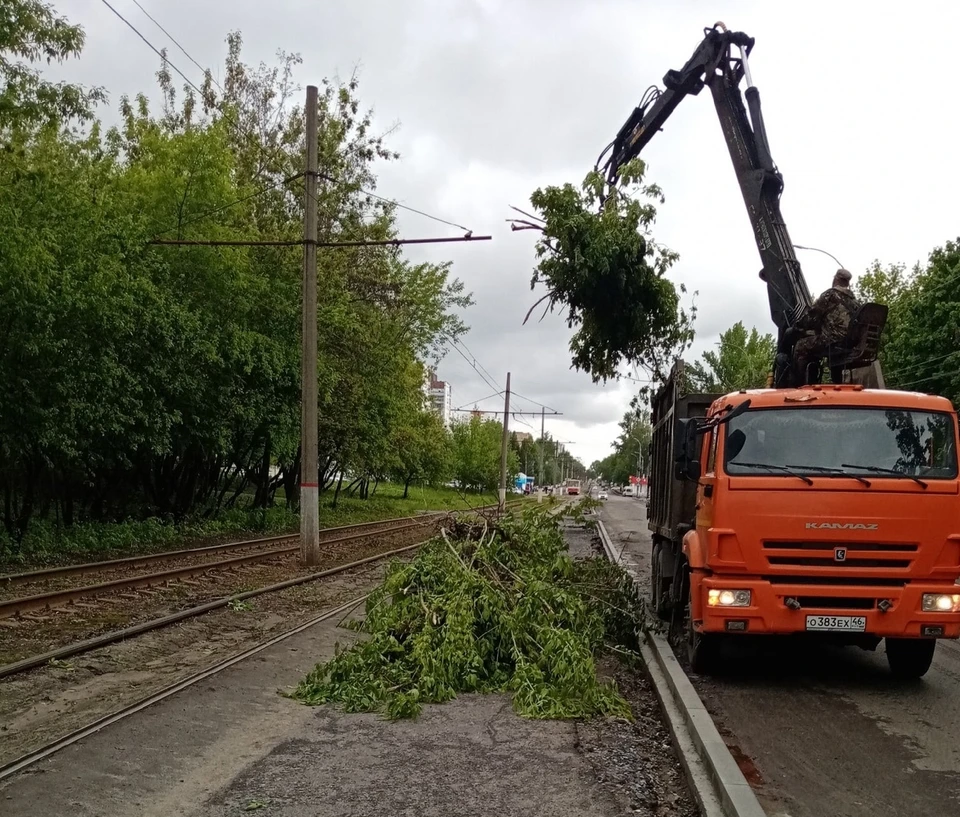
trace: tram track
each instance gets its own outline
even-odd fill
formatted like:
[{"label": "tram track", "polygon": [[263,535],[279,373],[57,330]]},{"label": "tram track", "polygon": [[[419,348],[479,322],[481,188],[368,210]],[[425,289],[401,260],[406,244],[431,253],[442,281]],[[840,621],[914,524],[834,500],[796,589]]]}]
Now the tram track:
[{"label": "tram track", "polygon": [[[0,594],[7,587],[40,584],[39,592],[5,598],[0,597],[0,621],[40,611],[46,611],[95,597],[127,591],[137,591],[189,580],[206,573],[232,570],[247,565],[283,559],[299,552],[298,535],[288,534],[186,549],[134,556],[98,562],[62,566],[0,576]],[[352,542],[359,542],[372,536],[389,536],[430,526],[454,512],[434,512],[417,517],[403,517],[322,529],[320,533],[320,546],[326,548]],[[60,584],[61,580],[133,570],[140,566],[172,564],[176,566],[145,573],[137,572],[122,577],[84,584]],[[206,558],[232,551],[242,551],[226,558],[210,560]],[[468,512],[486,511],[497,506],[482,506]]]}]

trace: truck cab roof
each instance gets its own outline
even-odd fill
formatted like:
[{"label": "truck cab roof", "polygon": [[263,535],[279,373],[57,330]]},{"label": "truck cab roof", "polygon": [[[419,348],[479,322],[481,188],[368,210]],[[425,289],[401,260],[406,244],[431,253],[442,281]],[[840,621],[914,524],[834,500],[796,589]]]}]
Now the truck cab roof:
[{"label": "truck cab roof", "polygon": [[948,398],[917,392],[865,388],[859,385],[847,384],[818,384],[786,389],[759,389],[741,390],[717,397],[711,404],[708,415],[713,414],[723,408],[736,406],[749,398],[752,408],[769,408],[806,405],[848,406],[910,409],[953,413],[955,409]]}]

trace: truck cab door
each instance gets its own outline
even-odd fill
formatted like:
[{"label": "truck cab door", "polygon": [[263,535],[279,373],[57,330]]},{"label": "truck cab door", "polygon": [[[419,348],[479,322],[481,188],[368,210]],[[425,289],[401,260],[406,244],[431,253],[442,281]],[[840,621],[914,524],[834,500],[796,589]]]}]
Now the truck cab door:
[{"label": "truck cab door", "polygon": [[714,494],[717,482],[716,473],[716,463],[717,443],[722,427],[717,427],[704,435],[701,452],[701,461],[704,465],[702,477],[698,480],[696,510],[696,525],[701,541],[706,541],[706,531],[713,523],[713,512]]}]

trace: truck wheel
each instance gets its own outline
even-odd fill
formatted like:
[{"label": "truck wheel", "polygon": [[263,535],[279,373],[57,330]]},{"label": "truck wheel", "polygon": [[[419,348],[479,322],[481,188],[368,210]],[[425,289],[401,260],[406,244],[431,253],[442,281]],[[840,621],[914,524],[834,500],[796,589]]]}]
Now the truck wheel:
[{"label": "truck wheel", "polygon": [[695,673],[703,675],[711,674],[716,665],[718,645],[718,638],[716,634],[707,634],[698,632],[694,629],[691,609],[688,606],[688,657],[691,668]]},{"label": "truck wheel", "polygon": [[672,608],[661,572],[662,543],[658,542],[653,546],[651,569],[651,598],[654,611],[661,620],[668,621],[672,618]]},{"label": "truck wheel", "polygon": [[936,639],[893,638],[884,639],[888,663],[893,676],[900,679],[916,679],[922,677],[930,669],[936,646]]}]

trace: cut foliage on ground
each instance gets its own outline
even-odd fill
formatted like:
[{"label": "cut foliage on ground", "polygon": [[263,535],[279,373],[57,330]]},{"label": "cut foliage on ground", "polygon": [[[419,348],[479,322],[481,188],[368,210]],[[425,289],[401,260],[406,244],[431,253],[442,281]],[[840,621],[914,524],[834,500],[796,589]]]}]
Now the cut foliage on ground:
[{"label": "cut foliage on ground", "polygon": [[613,684],[597,680],[596,658],[608,650],[631,650],[642,610],[624,570],[601,559],[574,561],[567,552],[557,518],[539,506],[497,521],[455,522],[422,548],[412,561],[392,564],[383,583],[367,598],[365,620],[356,626],[369,636],[316,668],[299,684],[292,696],[308,704],[334,703],[352,712],[379,712],[390,718],[416,717],[424,704],[449,701],[461,692],[512,692],[515,709],[521,715],[533,718],[585,718],[597,715],[631,717],[630,709]]}]

